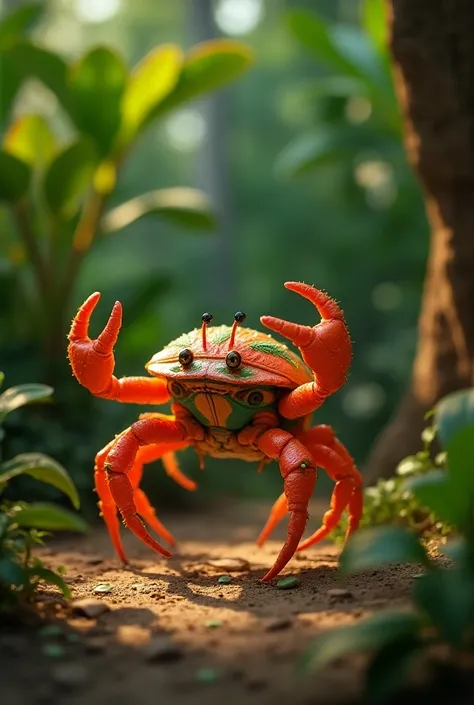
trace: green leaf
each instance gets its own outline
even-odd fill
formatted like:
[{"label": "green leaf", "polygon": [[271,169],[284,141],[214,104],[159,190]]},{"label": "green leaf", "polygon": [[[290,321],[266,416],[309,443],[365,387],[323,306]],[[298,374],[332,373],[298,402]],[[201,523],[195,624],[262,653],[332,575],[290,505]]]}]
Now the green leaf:
[{"label": "green leaf", "polygon": [[457,647],[461,646],[467,633],[474,627],[474,592],[471,577],[464,569],[452,568],[448,570],[432,570],[421,577],[415,584],[413,588],[413,599],[417,607],[430,618],[431,622],[435,625],[443,639]]},{"label": "green leaf", "polygon": [[11,126],[5,136],[4,141],[4,150],[15,157],[30,165],[42,167],[51,161],[56,148],[56,139],[46,119],[39,115],[23,115],[16,119]]},{"label": "green leaf", "polygon": [[90,186],[98,163],[98,156],[93,144],[89,139],[84,137],[77,140],[57,155],[45,175],[44,184],[44,191],[46,200],[53,213],[67,218],[72,216],[77,209],[79,200]]},{"label": "green leaf", "polygon": [[466,496],[461,494],[457,489],[446,471],[440,469],[436,469],[420,477],[413,478],[403,485],[409,492],[413,493],[422,505],[434,513],[438,519],[441,519],[457,526],[465,519],[468,505]]},{"label": "green leaf", "polygon": [[213,228],[216,224],[215,217],[211,210],[210,204],[204,193],[196,189],[181,187],[159,190],[146,193],[127,202],[108,212],[102,220],[102,229],[105,233],[119,230],[129,225],[145,215],[157,216],[180,226],[192,229],[205,230]]},{"label": "green leaf", "polygon": [[0,485],[4,484],[13,478],[22,474],[26,474],[36,479],[53,486],[67,495],[76,509],[80,508],[80,502],[77,490],[66,470],[58,463],[50,457],[40,453],[24,453],[16,456],[11,460],[4,463],[0,468]]},{"label": "green leaf", "polygon": [[3,583],[9,586],[21,587],[25,583],[26,577],[23,569],[11,559],[5,557],[0,559],[0,583]]},{"label": "green leaf", "polygon": [[4,373],[0,371],[0,387],[2,386],[5,378],[5,374]]},{"label": "green leaf", "polygon": [[0,201],[17,202],[25,195],[29,187],[30,175],[30,170],[27,164],[4,151],[0,151]]},{"label": "green leaf", "polygon": [[22,406],[35,402],[39,402],[47,400],[54,392],[53,388],[49,386],[41,384],[32,383],[19,385],[8,389],[0,395],[0,415],[4,415],[13,411]]},{"label": "green leaf", "polygon": [[10,40],[22,34],[38,21],[43,13],[45,8],[42,3],[26,3],[9,13],[0,23],[0,45],[5,44],[6,40]]},{"label": "green leaf", "polygon": [[71,93],[71,103],[75,122],[81,131],[93,138],[102,156],[109,154],[115,137],[121,124],[121,104],[127,79],[127,71],[121,57],[111,50],[105,47],[97,47],[88,52],[81,60],[70,69],[69,78]]},{"label": "green leaf", "polygon": [[[335,126],[321,124],[318,128],[300,135],[294,139],[281,151],[276,160],[275,171],[279,177],[295,177],[305,175],[320,166],[342,160],[354,158],[365,149],[375,150],[379,146],[374,140],[374,134],[358,125],[343,124]],[[387,148],[386,141],[383,149]]]},{"label": "green leaf", "polygon": [[22,80],[8,55],[0,49],[0,83],[1,89],[0,112],[0,126],[8,121],[14,99],[21,84]]},{"label": "green leaf", "polygon": [[177,45],[170,44],[157,47],[144,57],[142,61],[135,67],[129,79],[125,92],[123,102],[123,141],[128,142],[138,133],[152,112],[170,93],[175,87],[181,71],[183,60],[181,49]]},{"label": "green leaf", "polygon": [[56,54],[27,41],[16,42],[8,51],[7,55],[17,73],[24,79],[33,77],[39,80],[52,91],[66,110],[70,111],[70,95],[67,83],[67,63]]},{"label": "green leaf", "polygon": [[452,393],[443,398],[436,406],[434,415],[435,423],[440,441],[444,448],[455,434],[463,428],[474,423],[474,389],[471,388]]},{"label": "green leaf", "polygon": [[426,462],[416,456],[408,456],[402,460],[397,467],[396,474],[401,477],[404,477],[420,473],[424,471],[426,467]]},{"label": "green leaf", "polygon": [[351,573],[379,567],[384,565],[396,563],[420,563],[427,565],[429,560],[424,548],[414,533],[401,526],[383,526],[371,529],[364,529],[351,536],[340,557],[340,567],[342,572]]},{"label": "green leaf", "polygon": [[86,522],[77,514],[58,506],[48,503],[39,503],[31,503],[18,511],[15,515],[15,520],[20,526],[25,527],[47,530],[63,530],[81,532],[85,533],[88,529]]},{"label": "green leaf", "polygon": [[[454,435],[447,444],[447,459],[448,473],[453,490],[452,491],[458,498],[459,507],[467,504],[467,512],[464,518],[466,520],[473,516],[474,508],[474,422],[467,426]],[[458,516],[457,526],[460,526],[459,522],[460,516]]]},{"label": "green leaf", "polygon": [[66,598],[71,598],[71,593],[69,588],[62,577],[56,573],[49,569],[42,567],[37,566],[28,570],[30,577],[37,577],[49,584],[56,585],[54,586],[58,587]]},{"label": "green leaf", "polygon": [[149,115],[149,121],[199,96],[221,88],[241,76],[253,64],[253,53],[249,46],[243,43],[228,39],[213,39],[199,44],[190,50],[186,57],[177,83],[174,89]]},{"label": "green leaf", "polygon": [[380,51],[386,51],[387,47],[388,22],[386,15],[385,0],[364,0],[362,7],[362,25],[367,34],[371,39],[375,47]]},{"label": "green leaf", "polygon": [[418,616],[414,614],[383,611],[363,621],[327,632],[313,642],[303,655],[300,664],[304,670],[324,668],[334,660],[343,656],[353,653],[376,651],[398,639],[416,634],[421,626]]},{"label": "green leaf", "polygon": [[388,698],[395,694],[403,687],[410,668],[413,663],[415,655],[424,647],[417,635],[409,633],[401,635],[385,645],[377,652],[369,664],[365,673],[365,690],[367,703],[381,705],[387,702]]}]

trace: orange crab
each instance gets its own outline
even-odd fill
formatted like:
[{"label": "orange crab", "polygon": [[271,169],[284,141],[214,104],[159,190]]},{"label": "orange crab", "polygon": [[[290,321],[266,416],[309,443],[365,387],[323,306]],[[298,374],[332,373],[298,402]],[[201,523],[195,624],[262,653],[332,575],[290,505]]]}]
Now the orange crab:
[{"label": "orange crab", "polygon": [[[80,383],[96,396],[126,403],[158,405],[171,401],[172,416],[154,412],[144,414],[96,455],[95,482],[101,511],[117,554],[123,562],[127,562],[119,532],[118,509],[126,526],[152,549],[167,557],[172,556],[147,530],[144,521],[163,539],[173,546],[175,540],[158,519],[144,492],[139,487],[144,464],[162,458],[166,472],[187,490],[197,489],[195,483],[181,473],[173,452],[193,445],[202,463],[204,456],[239,458],[260,463],[259,470],[273,459],[278,461],[284,490],[273,506],[270,516],[257,541],[261,546],[282,518],[290,513],[286,541],[273,566],[262,579],[266,582],[278,575],[298,550],[307,548],[327,536],[338,523],[345,508],[349,514],[347,536],[357,528],[362,512],[362,479],[351,457],[328,424],[310,427],[311,413],[345,383],[351,356],[351,342],[341,309],[328,295],[305,283],[287,282],[284,286],[313,302],[323,319],[313,328],[268,316],[261,316],[262,324],[293,342],[301,351],[302,359],[270,335],[240,326],[246,315],[238,311],[232,326],[209,327],[213,317],[208,312],[202,315],[202,327],[179,337],[154,356],[145,366],[150,377],[116,378],[113,374],[115,364],[113,350],[121,326],[122,312],[120,303],[116,302],[103,332],[93,341],[88,336],[89,319],[100,298],[100,292],[93,293],[80,308],[70,327],[68,353],[74,375]],[[335,482],[330,509],[324,516],[321,528],[300,544],[308,518],[308,505],[315,487],[318,467],[322,467]]]}]

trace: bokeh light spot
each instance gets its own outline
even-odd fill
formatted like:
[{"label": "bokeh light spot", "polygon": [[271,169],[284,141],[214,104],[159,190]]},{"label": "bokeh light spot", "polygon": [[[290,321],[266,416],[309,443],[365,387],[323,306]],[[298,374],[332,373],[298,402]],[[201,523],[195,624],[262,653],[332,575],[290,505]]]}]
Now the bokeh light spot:
[{"label": "bokeh light spot", "polygon": [[248,34],[254,30],[262,19],[264,13],[263,0],[218,0],[214,13],[215,21],[221,31],[230,35],[244,35]]},{"label": "bokeh light spot", "polygon": [[88,23],[101,23],[111,19],[120,11],[121,0],[75,0],[75,12],[78,19],[83,22]]}]

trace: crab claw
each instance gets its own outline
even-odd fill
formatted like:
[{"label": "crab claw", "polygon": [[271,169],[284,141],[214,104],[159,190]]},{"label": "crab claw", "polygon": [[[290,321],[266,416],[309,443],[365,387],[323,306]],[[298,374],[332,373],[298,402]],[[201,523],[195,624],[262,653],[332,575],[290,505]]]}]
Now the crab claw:
[{"label": "crab claw", "polygon": [[113,349],[117,340],[122,321],[122,308],[119,302],[115,303],[112,312],[104,329],[100,334],[97,339],[91,340],[88,335],[89,323],[92,314],[101,296],[99,292],[95,292],[82,304],[73,320],[68,338],[69,342],[68,355],[74,375],[81,384],[94,394],[101,394],[111,385],[115,364]]},{"label": "crab claw", "polygon": [[268,328],[284,336],[300,349],[303,359],[315,374],[315,381],[304,384],[292,391],[280,401],[279,410],[285,418],[296,418],[311,413],[321,405],[327,396],[335,392],[345,383],[352,355],[351,342],[342,311],[336,302],[325,293],[307,284],[296,282],[287,282],[284,287],[299,294],[313,303],[322,317],[322,321],[313,327],[299,324],[270,316],[262,316],[260,321]]}]

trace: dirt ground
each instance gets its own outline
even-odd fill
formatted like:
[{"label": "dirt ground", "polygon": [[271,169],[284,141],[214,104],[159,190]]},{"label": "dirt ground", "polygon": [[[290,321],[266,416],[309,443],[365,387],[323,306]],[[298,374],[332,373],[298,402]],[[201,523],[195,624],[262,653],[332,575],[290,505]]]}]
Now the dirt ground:
[{"label": "dirt ground", "polygon": [[[287,702],[297,705],[338,703],[359,693],[361,681],[361,658],[345,659],[307,680],[295,675],[295,664],[304,647],[321,631],[358,620],[378,609],[404,607],[418,566],[389,568],[350,578],[343,583],[337,571],[338,549],[328,542],[293,559],[283,574],[300,577],[301,585],[285,591],[259,581],[279,551],[286,527],[282,526],[262,550],[253,543],[266,517],[268,507],[243,506],[223,507],[209,516],[160,516],[180,542],[171,561],[159,558],[125,531],[125,544],[134,567],[131,571],[120,569],[105,530],[100,526],[87,536],[67,538],[49,545],[43,557],[51,567],[64,566],[74,599],[91,598],[107,610],[95,619],[78,614],[69,606],[55,605],[55,590],[42,594],[47,613],[53,604],[59,628],[20,631],[4,625],[0,631],[0,701],[2,705],[50,705],[65,701],[70,705],[196,705],[219,702],[229,705],[248,705]],[[240,557],[251,566],[238,572],[213,568],[208,560]],[[222,575],[231,575],[232,581],[222,585],[217,579]],[[345,588],[348,594],[334,596],[329,590]],[[98,585],[106,585],[107,592],[94,592]]]}]

